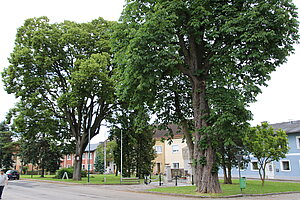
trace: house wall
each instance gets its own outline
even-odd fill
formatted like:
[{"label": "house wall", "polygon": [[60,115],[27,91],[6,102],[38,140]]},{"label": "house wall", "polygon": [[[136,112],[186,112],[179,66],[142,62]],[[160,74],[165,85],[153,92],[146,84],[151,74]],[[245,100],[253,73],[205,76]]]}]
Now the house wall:
[{"label": "house wall", "polygon": [[[68,168],[73,167],[75,156],[74,154],[68,154],[70,155],[65,155],[62,160],[61,165],[62,168]],[[82,163],[82,170],[88,170],[88,163],[89,161],[88,156],[88,152],[84,152],[83,154]],[[90,166],[90,170],[93,172],[95,168],[94,165],[96,156],[96,152],[95,151],[91,151]]]},{"label": "house wall", "polygon": [[[153,172],[154,174],[163,173],[165,172],[165,142],[161,142],[158,138],[158,140],[156,140],[155,144],[154,149],[157,147],[161,147],[162,151],[163,152],[156,152],[156,158],[154,160]],[[160,170],[158,166],[158,165],[160,165]]]},{"label": "house wall", "polygon": [[[175,166],[174,168],[174,163],[179,163],[179,168],[182,169],[184,168],[184,162],[183,158],[182,149],[187,146],[185,142],[183,144],[182,139],[183,138],[179,138],[177,139],[173,139],[173,142],[170,144],[165,144],[165,165],[167,165],[171,167],[171,169],[177,168]],[[178,151],[175,152],[173,148],[174,146],[178,146]],[[166,140],[165,142],[167,142]]]},{"label": "house wall", "polygon": [[[286,158],[283,158],[278,161],[274,161],[267,166],[266,169],[266,178],[269,179],[279,179],[296,180],[300,180],[300,145],[299,143],[300,133],[289,133],[288,136],[288,140],[290,149],[288,153],[287,155],[286,153]],[[244,176],[250,178],[259,178],[259,174],[258,170],[253,170],[252,162],[257,160],[254,156],[250,157],[251,161],[247,166],[246,170],[241,170],[241,174],[242,178]],[[284,161],[289,162],[289,164],[290,170],[284,170],[282,162]],[[239,169],[236,168],[232,169],[232,176],[234,177],[238,177],[238,170]],[[223,169],[219,169],[219,176],[222,177],[223,175]]]}]

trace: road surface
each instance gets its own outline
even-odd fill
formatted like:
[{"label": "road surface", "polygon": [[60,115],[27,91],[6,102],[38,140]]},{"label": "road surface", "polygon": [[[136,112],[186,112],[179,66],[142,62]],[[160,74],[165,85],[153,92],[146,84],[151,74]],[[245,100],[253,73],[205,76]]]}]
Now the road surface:
[{"label": "road surface", "polygon": [[[121,200],[159,200],[163,199],[172,200],[199,200],[199,198],[195,198],[178,196],[172,196],[140,192],[150,186],[140,185],[136,186],[116,185],[80,185],[70,184],[56,183],[42,182],[23,180],[19,180],[17,181],[9,181],[9,185],[5,188],[2,199],[7,200]],[[271,199],[290,200],[300,200],[300,194],[295,194],[290,194],[267,196],[257,197],[244,197],[232,198],[239,200],[267,200]],[[220,200],[224,198],[213,198],[213,200]],[[204,198],[208,200],[211,198]]]}]

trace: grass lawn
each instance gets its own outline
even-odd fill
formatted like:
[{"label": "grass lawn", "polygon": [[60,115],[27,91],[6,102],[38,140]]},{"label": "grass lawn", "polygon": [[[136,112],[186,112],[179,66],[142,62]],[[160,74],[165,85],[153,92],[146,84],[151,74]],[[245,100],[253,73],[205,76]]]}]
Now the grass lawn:
[{"label": "grass lawn", "polygon": [[[111,175],[105,175],[107,176],[101,175],[91,174],[90,177],[90,184],[120,184],[120,176]],[[21,175],[21,179],[32,179],[47,180],[54,181],[67,182],[83,184],[88,184],[88,179],[87,177],[83,177],[81,181],[74,181],[71,179],[57,179],[53,176],[55,175],[45,175],[45,177],[43,178],[39,176],[41,175],[32,175],[34,176],[28,175]],[[104,180],[106,177],[106,183]],[[141,179],[140,182],[142,183]]]},{"label": "grass lawn", "polygon": [[[242,194],[261,194],[272,193],[283,192],[300,191],[300,183],[277,182],[274,182],[266,181],[264,186],[261,185],[261,181],[255,180],[247,180],[247,185],[245,190],[244,188]],[[195,186],[170,187],[166,187],[151,189],[149,191],[168,193],[182,194],[186,194],[204,196],[210,196],[214,197],[225,196],[241,194],[241,192],[239,186],[238,180],[233,180],[233,184],[231,185],[225,184],[221,184],[221,186],[223,193],[219,194],[200,194],[195,192]]]}]

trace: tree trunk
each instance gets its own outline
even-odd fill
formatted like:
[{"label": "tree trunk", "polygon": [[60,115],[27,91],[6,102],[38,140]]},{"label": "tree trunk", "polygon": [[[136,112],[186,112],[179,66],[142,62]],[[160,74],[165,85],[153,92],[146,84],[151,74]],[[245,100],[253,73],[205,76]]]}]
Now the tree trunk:
[{"label": "tree trunk", "polygon": [[[86,146],[82,144],[82,139],[78,141],[77,140],[76,147],[76,152],[75,154],[73,168],[74,166],[73,176],[73,180],[77,180],[77,181],[81,180],[81,176],[82,162],[82,155]],[[87,159],[89,159],[89,155],[88,154]]]},{"label": "tree trunk", "polygon": [[224,184],[228,184],[227,170],[226,166],[225,165],[225,164],[222,165],[224,177]]},{"label": "tree trunk", "polygon": [[41,173],[41,177],[44,177],[45,171],[44,167],[42,167]]},{"label": "tree trunk", "polygon": [[231,168],[232,170],[231,164],[228,164],[227,171],[228,169],[228,173],[227,182],[226,184],[232,184],[232,179]]},{"label": "tree trunk", "polygon": [[218,169],[216,163],[216,153],[211,144],[211,139],[207,132],[201,131],[201,129],[207,127],[208,123],[206,118],[209,114],[209,109],[208,102],[206,98],[206,83],[204,79],[200,80],[195,76],[192,81],[193,85],[193,105],[195,125],[195,141],[194,150],[195,170],[195,175],[196,191],[202,193],[221,193],[220,184],[218,178]]}]

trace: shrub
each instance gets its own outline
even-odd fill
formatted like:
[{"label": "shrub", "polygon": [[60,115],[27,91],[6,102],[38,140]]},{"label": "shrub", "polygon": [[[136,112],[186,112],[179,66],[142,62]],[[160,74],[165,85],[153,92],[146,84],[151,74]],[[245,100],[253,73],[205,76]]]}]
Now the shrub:
[{"label": "shrub", "polygon": [[[66,171],[68,175],[69,180],[70,179],[72,179],[73,175],[73,168],[64,168],[60,169],[56,171],[56,175],[55,178],[62,179]],[[87,172],[85,171],[81,171],[81,177],[87,177]]]},{"label": "shrub", "polygon": [[55,178],[62,179],[65,173],[66,172],[68,176],[68,177],[70,180],[73,176],[73,168],[63,168],[58,170],[57,169]]}]

